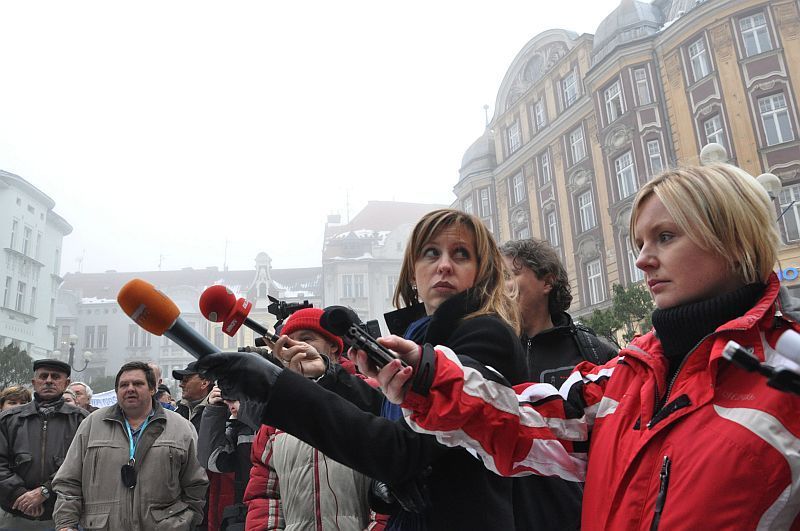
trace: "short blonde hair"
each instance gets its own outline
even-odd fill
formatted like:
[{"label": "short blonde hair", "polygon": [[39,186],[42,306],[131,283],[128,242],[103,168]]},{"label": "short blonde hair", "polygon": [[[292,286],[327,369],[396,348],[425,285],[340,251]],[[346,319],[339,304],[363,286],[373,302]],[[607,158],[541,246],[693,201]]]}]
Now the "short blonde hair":
[{"label": "short blonde hair", "polygon": [[766,282],[777,260],[778,238],[774,207],[766,192],[754,177],[737,167],[725,163],[700,166],[689,166],[669,170],[657,176],[642,187],[634,200],[630,222],[630,235],[634,248],[638,248],[635,242],[635,226],[639,211],[644,201],[654,194],[659,198],[676,223],[694,243],[706,250],[717,254],[726,263],[730,270],[738,274],[745,283]]},{"label": "short blonde hair", "polygon": [[470,230],[475,238],[477,271],[473,287],[480,305],[479,309],[464,318],[469,318],[489,314],[497,314],[519,333],[519,319],[517,306],[505,284],[505,266],[494,238],[478,217],[453,209],[439,209],[424,215],[414,228],[406,248],[400,273],[393,300],[395,307],[408,306],[420,302],[417,292],[413,285],[415,266],[426,245],[444,229],[456,225]]}]

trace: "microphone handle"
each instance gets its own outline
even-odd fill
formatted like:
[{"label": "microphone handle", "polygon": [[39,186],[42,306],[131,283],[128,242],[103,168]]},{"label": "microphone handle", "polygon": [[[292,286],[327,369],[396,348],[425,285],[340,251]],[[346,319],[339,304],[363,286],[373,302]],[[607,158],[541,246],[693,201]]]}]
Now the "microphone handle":
[{"label": "microphone handle", "polygon": [[269,338],[274,344],[280,337],[272,333],[265,327],[260,324],[247,316],[244,320],[244,325],[246,326],[260,335]]},{"label": "microphone handle", "polygon": [[198,333],[182,319],[178,318],[175,323],[163,334],[198,359],[206,355],[220,352],[219,348]]}]

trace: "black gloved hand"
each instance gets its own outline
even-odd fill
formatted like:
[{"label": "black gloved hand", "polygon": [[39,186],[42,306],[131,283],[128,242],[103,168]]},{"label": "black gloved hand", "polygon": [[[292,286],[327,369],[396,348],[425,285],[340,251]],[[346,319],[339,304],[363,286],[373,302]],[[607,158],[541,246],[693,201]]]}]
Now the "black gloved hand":
[{"label": "black gloved hand", "polygon": [[427,478],[430,474],[430,467],[418,477],[400,484],[392,485],[389,488],[391,494],[404,511],[419,514],[424,514],[430,507],[430,496],[428,486]]},{"label": "black gloved hand", "polygon": [[204,377],[216,380],[223,396],[229,399],[248,400],[259,402],[266,402],[269,397],[269,393],[283,369],[256,354],[248,353],[228,352],[226,353],[215,353],[204,356],[197,361],[197,369]]}]

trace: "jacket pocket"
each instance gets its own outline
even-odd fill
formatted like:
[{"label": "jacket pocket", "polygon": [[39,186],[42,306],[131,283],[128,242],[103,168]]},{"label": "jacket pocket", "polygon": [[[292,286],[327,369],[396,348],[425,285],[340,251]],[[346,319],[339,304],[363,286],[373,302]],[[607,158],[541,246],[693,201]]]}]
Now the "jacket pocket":
[{"label": "jacket pocket", "polygon": [[155,531],[178,530],[190,530],[194,514],[186,503],[182,501],[178,501],[168,506],[159,508],[155,507],[151,509],[152,518],[155,523]]},{"label": "jacket pocket", "polygon": [[82,526],[85,529],[99,529],[97,530],[107,529],[108,524],[109,514],[91,514],[85,516]]},{"label": "jacket pocket", "polygon": [[32,462],[32,458],[31,454],[27,453],[19,453],[14,456],[13,465],[13,469],[16,474],[20,476],[25,477],[26,473]]}]

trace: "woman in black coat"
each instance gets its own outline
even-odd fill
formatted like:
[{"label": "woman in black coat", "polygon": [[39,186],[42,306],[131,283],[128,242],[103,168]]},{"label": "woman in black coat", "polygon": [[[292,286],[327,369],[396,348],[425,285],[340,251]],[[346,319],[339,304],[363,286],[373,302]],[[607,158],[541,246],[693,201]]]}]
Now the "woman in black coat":
[{"label": "woman in black coat", "polygon": [[[429,436],[413,433],[402,419],[390,420],[381,416],[382,395],[332,364],[326,370],[311,351],[293,345],[284,352],[285,340],[274,351],[288,363],[304,356],[303,375],[288,371],[265,376],[274,369],[261,365],[262,360],[229,354],[212,355],[199,363],[233,392],[263,404],[262,421],[291,433],[345,465],[391,486],[400,493],[420,485],[420,475],[426,478],[420,492],[428,505],[416,524],[400,523],[394,528],[461,529],[514,529],[511,480],[489,472],[467,451],[442,446]],[[523,380],[525,373],[524,357],[518,338],[517,306],[507,291],[502,260],[491,234],[477,217],[445,208],[425,215],[413,230],[406,252],[395,296],[396,305],[404,304],[402,313],[416,317],[406,334],[421,344],[444,345],[459,353],[464,364],[493,368],[499,381],[515,383]],[[390,327],[396,329],[396,316],[389,316]],[[321,376],[317,386],[306,377]]]}]

